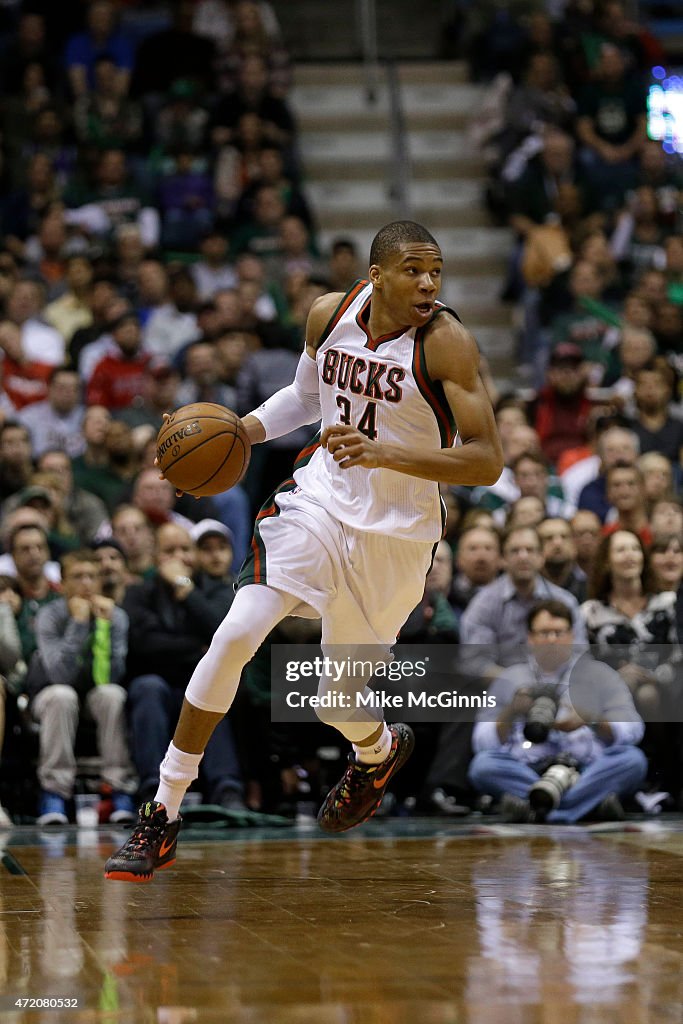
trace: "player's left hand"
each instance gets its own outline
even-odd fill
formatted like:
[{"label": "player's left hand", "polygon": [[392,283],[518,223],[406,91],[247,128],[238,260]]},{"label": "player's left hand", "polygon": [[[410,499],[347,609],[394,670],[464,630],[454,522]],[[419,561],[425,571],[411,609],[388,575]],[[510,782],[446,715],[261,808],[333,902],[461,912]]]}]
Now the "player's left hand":
[{"label": "player's left hand", "polygon": [[352,426],[343,424],[336,424],[325,428],[321,436],[321,445],[328,450],[340,467],[344,469],[359,466],[366,468],[376,468],[382,465],[380,457],[381,449],[380,445]]}]

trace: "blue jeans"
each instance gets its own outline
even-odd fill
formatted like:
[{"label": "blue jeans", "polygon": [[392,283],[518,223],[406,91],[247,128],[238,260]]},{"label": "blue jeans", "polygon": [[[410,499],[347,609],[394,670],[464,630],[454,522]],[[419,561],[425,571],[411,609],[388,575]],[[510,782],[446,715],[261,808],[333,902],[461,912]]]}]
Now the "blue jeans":
[{"label": "blue jeans", "polygon": [[[165,755],[179,715],[184,695],[184,688],[171,686],[158,675],[146,675],[134,678],[128,689],[128,715],[131,733],[132,758],[140,781],[140,789],[144,792],[158,785],[160,764]],[[208,743],[200,767],[200,773],[205,799],[215,803],[226,789],[242,793],[241,774],[229,721],[225,716],[214,731]]]},{"label": "blue jeans", "polygon": [[[628,745],[614,745],[605,749],[602,755],[581,770],[581,776],[575,785],[563,794],[559,807],[547,816],[548,823],[572,823],[579,820],[595,808],[609,793],[616,793],[619,797],[634,794],[642,784],[647,774],[647,759],[639,748]],[[471,762],[468,774],[471,782],[478,791],[488,793],[495,797],[508,793],[527,799],[530,787],[539,779],[539,774],[531,767],[504,751],[483,751],[476,754]]]}]

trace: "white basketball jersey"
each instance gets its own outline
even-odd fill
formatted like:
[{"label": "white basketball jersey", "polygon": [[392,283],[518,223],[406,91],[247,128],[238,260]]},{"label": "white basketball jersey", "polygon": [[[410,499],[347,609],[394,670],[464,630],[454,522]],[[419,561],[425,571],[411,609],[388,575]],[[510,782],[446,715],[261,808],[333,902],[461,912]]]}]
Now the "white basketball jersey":
[{"label": "white basketball jersey", "polygon": [[[374,440],[424,452],[452,446],[457,430],[440,381],[431,380],[427,372],[422,341],[427,326],[403,330],[372,340],[367,327],[373,285],[361,280],[347,293],[325,328],[317,354],[323,428],[340,422],[354,426]],[[384,468],[368,469],[361,467],[342,469],[320,445],[319,436],[300,455],[295,464],[294,479],[299,487],[322,503],[335,518],[357,529],[383,533],[413,541],[439,541],[443,530],[438,484]]]}]

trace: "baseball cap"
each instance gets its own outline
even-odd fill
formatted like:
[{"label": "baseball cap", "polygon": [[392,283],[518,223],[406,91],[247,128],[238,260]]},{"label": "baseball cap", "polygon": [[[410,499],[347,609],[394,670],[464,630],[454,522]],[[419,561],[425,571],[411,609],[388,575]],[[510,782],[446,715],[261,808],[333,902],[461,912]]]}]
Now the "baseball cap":
[{"label": "baseball cap", "polygon": [[234,536],[231,530],[224,524],[217,520],[211,519],[205,519],[191,526],[190,533],[192,538],[197,545],[208,536],[219,536],[225,539],[232,546],[234,546]]},{"label": "baseball cap", "polygon": [[28,505],[35,500],[42,500],[51,506],[53,505],[53,499],[48,489],[38,485],[33,485],[22,490],[18,496],[21,507]]},{"label": "baseball cap", "polygon": [[562,342],[553,349],[550,358],[550,365],[555,365],[568,362],[578,363],[583,362],[584,358],[583,352],[579,346],[572,342]]},{"label": "baseball cap", "polygon": [[93,541],[88,546],[93,552],[105,548],[113,548],[119,552],[125,560],[126,559],[126,555],[122,546],[114,537],[106,537]]}]

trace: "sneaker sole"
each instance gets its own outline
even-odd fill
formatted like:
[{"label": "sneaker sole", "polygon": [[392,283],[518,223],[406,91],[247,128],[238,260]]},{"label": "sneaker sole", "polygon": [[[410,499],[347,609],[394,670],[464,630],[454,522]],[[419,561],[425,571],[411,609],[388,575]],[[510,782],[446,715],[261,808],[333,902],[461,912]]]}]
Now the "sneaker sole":
[{"label": "sneaker sole", "polygon": [[118,871],[104,872],[105,879],[123,881],[137,883],[147,883],[152,881],[156,871],[160,871],[175,864],[176,858],[173,859],[145,874],[136,874],[132,872]]}]

